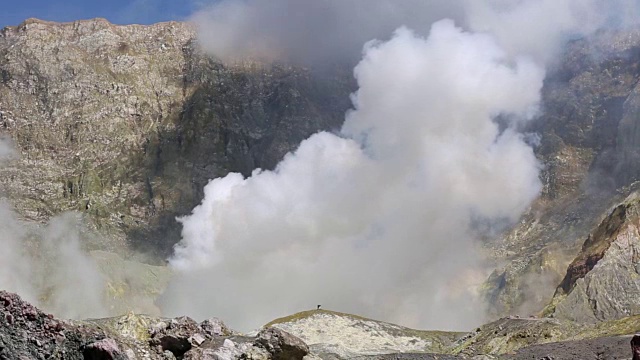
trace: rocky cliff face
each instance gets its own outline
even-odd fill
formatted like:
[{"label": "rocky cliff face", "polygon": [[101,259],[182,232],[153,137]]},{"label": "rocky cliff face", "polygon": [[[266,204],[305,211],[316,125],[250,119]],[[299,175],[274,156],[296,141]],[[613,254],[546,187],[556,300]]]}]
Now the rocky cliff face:
[{"label": "rocky cliff face", "polygon": [[563,280],[566,268],[578,253],[584,241],[616,204],[622,201],[636,188],[632,185],[639,175],[635,167],[638,162],[637,149],[632,139],[638,122],[638,110],[635,106],[640,72],[640,33],[636,31],[600,33],[592,38],[575,41],[569,44],[562,59],[551,68],[543,90],[543,116],[532,124],[531,130],[541,135],[541,142],[536,152],[545,166],[543,173],[544,188],[542,197],[522,219],[519,225],[505,234],[500,241],[488,245],[498,267],[487,283],[486,292],[496,314],[516,313],[525,316],[538,312],[552,299],[555,287]]},{"label": "rocky cliff face", "polygon": [[62,24],[31,19],[17,27],[4,28],[0,33],[0,131],[14,139],[21,157],[0,171],[3,190],[23,217],[41,222],[62,211],[75,210],[85,213],[92,225],[110,240],[91,244],[93,248],[124,252],[132,248],[165,257],[179,237],[179,228],[174,216],[187,214],[202,199],[202,189],[209,179],[237,170],[246,175],[256,168],[271,168],[303,139],[320,129],[329,130],[339,128],[348,105],[352,76],[339,73],[328,75],[283,65],[267,65],[249,62],[224,66],[200,53],[191,28],[185,23],[165,23],[148,26],[115,26],[101,19]]}]

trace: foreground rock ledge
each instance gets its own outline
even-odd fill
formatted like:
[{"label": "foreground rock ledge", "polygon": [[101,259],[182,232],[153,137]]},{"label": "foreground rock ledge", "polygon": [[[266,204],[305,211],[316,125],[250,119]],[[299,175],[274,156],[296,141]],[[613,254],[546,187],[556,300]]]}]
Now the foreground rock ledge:
[{"label": "foreground rock ledge", "polygon": [[253,337],[242,336],[232,331],[219,319],[206,320],[199,324],[187,317],[172,319],[155,318],[130,314],[124,317],[86,321],[69,321],[57,319],[52,315],[44,313],[18,296],[4,291],[0,291],[0,359],[50,359],[121,360],[146,359],[185,359],[198,360],[213,359],[300,360],[309,354],[309,349],[302,340],[282,330],[273,328],[264,329]]},{"label": "foreground rock ledge", "polygon": [[[233,331],[218,319],[210,319],[199,323],[187,317],[167,319],[131,314],[115,318],[80,321],[61,320],[43,312],[14,294],[0,290],[0,360],[11,359],[128,360],[144,359],[225,360],[245,359],[250,360],[306,360],[373,359],[406,360],[511,359],[629,359],[633,355],[636,360],[640,355],[640,337],[628,335],[640,331],[640,316],[609,322],[593,327],[570,325],[551,319],[530,319],[506,318],[483,326],[431,354],[424,352],[383,352],[367,351],[369,354],[340,356],[337,352],[322,351],[330,348],[312,344],[313,353],[304,341],[279,327],[306,319],[302,316],[286,318],[264,328],[254,336],[244,336]],[[326,312],[317,312],[319,317],[354,315]],[[347,332],[334,330],[333,336],[351,337]],[[538,333],[548,333],[551,338],[538,337]],[[380,336],[380,332],[374,329],[371,336]],[[388,329],[398,326],[384,323]],[[372,322],[361,317],[360,321]],[[310,320],[316,316],[306,316]],[[516,343],[527,344],[520,347]]]}]

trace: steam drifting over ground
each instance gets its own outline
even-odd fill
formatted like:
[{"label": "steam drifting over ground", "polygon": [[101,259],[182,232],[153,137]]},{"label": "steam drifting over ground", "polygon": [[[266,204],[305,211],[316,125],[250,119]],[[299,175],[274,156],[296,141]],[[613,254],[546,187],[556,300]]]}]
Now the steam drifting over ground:
[{"label": "steam drifting over ground", "polygon": [[[19,220],[8,203],[0,199],[0,278],[0,289],[16,292],[29,301],[59,316],[70,318],[98,317],[107,315],[103,302],[104,282],[93,260],[81,250],[79,233],[80,219],[70,213],[53,218],[45,227]],[[0,137],[0,166],[16,154],[10,141]]]},{"label": "steam drifting over ground", "polygon": [[[167,315],[187,313],[200,319],[215,314],[246,331],[276,317],[324,303],[327,308],[367,315],[412,326],[452,329],[466,329],[483,321],[483,312],[472,285],[485,279],[482,264],[469,229],[473,220],[516,220],[542,188],[538,177],[539,165],[532,151],[513,127],[520,121],[528,120],[535,112],[545,71],[526,58],[510,59],[489,35],[466,33],[448,19],[435,23],[427,40],[404,28],[397,30],[389,42],[369,42],[362,61],[354,70],[360,89],[353,97],[354,110],[348,114],[341,134],[319,133],[304,141],[296,152],[287,156],[275,171],[257,171],[247,180],[237,173],[211,182],[205,189],[205,199],[183,223],[183,239],[170,263],[180,273],[161,299]],[[501,113],[509,119],[509,128],[501,132],[492,118]]]}]

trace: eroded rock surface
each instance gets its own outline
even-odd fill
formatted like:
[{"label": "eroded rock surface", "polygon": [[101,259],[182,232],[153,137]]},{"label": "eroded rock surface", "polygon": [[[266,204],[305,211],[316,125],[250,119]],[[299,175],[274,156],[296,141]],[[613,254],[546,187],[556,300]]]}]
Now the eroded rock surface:
[{"label": "eroded rock surface", "polygon": [[0,290],[0,359],[65,359],[78,360],[85,359],[84,352],[92,344],[99,343],[106,338],[105,334],[96,329],[82,326],[77,326],[44,313],[32,305],[23,301],[19,296]]},{"label": "eroded rock surface", "polygon": [[622,318],[640,313],[640,209],[640,199],[635,192],[621,204],[616,207],[585,242],[581,252],[570,265],[564,280],[559,287],[554,300],[555,310],[554,315],[559,318],[564,318],[585,323]]}]

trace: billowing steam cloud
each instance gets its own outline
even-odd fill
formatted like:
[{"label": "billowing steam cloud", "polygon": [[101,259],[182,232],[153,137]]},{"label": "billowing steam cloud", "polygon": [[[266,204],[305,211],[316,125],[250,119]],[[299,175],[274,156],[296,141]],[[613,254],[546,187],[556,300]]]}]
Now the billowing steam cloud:
[{"label": "billowing steam cloud", "polygon": [[[256,171],[248,180],[236,173],[210,182],[205,189],[205,198],[192,215],[181,219],[184,227],[182,241],[176,248],[171,264],[179,273],[161,300],[167,315],[186,314],[199,318],[218,315],[241,329],[256,327],[275,317],[310,308],[319,303],[331,309],[356,313],[415,326],[462,330],[483,321],[483,312],[472,285],[485,277],[470,228],[473,220],[516,220],[540,191],[539,163],[521,135],[514,130],[517,123],[535,114],[545,71],[525,58],[510,59],[490,35],[466,33],[450,20],[435,22],[427,39],[418,36],[406,28],[398,29],[389,42],[369,42],[355,74],[360,89],[353,96],[354,110],[348,114],[341,134],[319,133],[304,141],[296,152],[288,155],[274,171]],[[501,114],[510,125],[503,132],[492,119]]]},{"label": "billowing steam cloud", "polygon": [[249,57],[284,60],[316,65],[345,60],[357,61],[362,44],[374,38],[385,39],[398,27],[403,25],[415,30],[419,35],[426,35],[432,22],[447,17],[476,32],[490,32],[496,36],[501,46],[513,55],[526,53],[541,60],[549,60],[563,42],[572,36],[588,34],[605,26],[622,26],[639,23],[640,2],[636,0],[447,0],[439,1],[415,0],[220,0],[194,14],[192,20],[199,26],[201,43],[214,55],[226,60]]},{"label": "billowing steam cloud", "polygon": [[[16,292],[24,298],[46,310],[66,318],[80,318],[106,316],[106,312],[103,303],[104,282],[94,262],[80,249],[79,220],[72,214],[67,214],[56,217],[45,227],[19,220],[7,202],[0,201],[0,279],[0,289]],[[10,157],[15,156],[15,152],[9,140],[0,137],[0,166]]]}]

